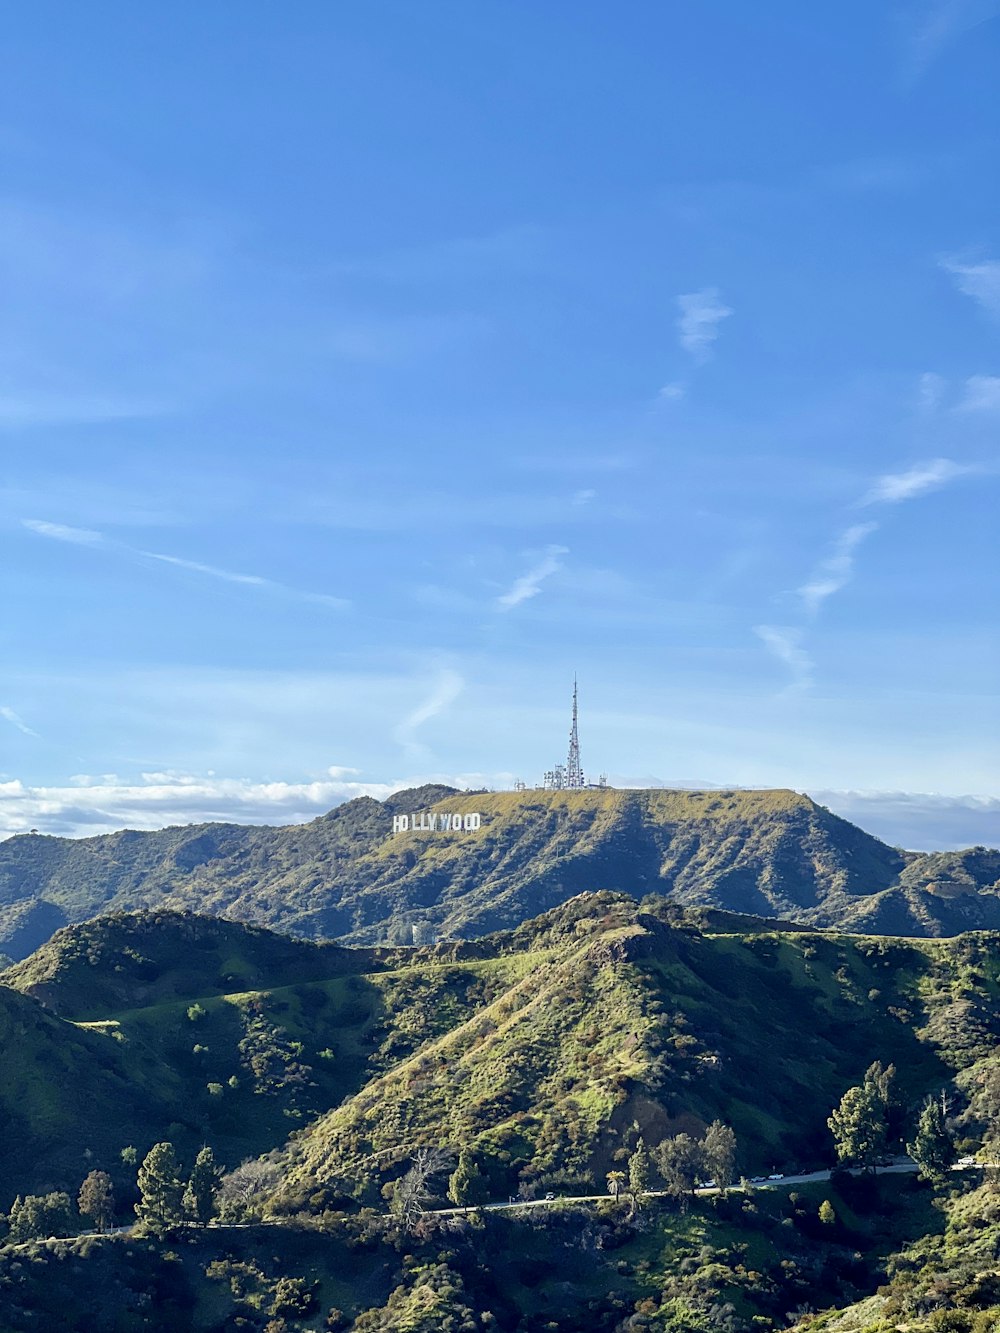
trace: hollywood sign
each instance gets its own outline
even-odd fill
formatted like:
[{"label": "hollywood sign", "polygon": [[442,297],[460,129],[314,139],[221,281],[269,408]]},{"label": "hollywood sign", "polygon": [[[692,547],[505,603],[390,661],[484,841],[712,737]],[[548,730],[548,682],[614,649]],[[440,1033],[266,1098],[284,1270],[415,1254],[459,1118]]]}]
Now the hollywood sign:
[{"label": "hollywood sign", "polygon": [[423,812],[415,815],[393,815],[392,833],[415,831],[444,832],[468,832],[478,830],[481,826],[481,814],[477,813],[462,814],[454,813]]}]

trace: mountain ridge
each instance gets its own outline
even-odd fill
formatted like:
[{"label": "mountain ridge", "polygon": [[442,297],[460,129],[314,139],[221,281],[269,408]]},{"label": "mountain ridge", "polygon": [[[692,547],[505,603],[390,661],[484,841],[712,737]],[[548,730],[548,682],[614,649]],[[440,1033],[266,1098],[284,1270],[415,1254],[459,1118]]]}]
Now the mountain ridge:
[{"label": "mountain ridge", "polygon": [[[307,938],[340,939],[353,944],[420,943],[443,937],[472,937],[513,926],[582,891],[666,892],[683,905],[783,918],[809,925],[874,933],[945,935],[1000,926],[1000,852],[988,849],[922,854],[894,849],[803,795],[787,790],[586,789],[582,791],[466,792],[433,783],[380,800],[361,796],[305,824],[268,826],[215,823],[141,832],[127,830],[80,840],[21,834],[0,843],[0,951],[17,958],[34,951],[58,928],[106,912],[167,907],[250,921]],[[457,833],[411,827],[393,834],[393,815],[480,813],[482,827]]]}]

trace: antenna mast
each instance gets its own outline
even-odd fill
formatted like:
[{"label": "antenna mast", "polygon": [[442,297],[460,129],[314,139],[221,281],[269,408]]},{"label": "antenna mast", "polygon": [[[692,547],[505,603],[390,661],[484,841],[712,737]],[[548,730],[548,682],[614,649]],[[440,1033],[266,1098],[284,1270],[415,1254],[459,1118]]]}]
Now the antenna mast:
[{"label": "antenna mast", "polygon": [[578,690],[576,677],[574,677],[572,720],[566,769],[565,784],[567,788],[576,789],[583,789],[586,784],[581,762],[578,729]]}]

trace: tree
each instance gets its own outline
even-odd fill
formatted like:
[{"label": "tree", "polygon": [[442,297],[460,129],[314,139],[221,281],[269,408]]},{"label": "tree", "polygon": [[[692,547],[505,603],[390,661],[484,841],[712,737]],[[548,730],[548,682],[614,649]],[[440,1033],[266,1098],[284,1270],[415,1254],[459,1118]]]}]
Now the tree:
[{"label": "tree", "polygon": [[701,1145],[690,1136],[684,1133],[664,1140],[656,1148],[656,1163],[668,1194],[681,1199],[693,1195],[696,1183],[702,1168],[703,1158]]},{"label": "tree", "polygon": [[701,1145],[701,1150],[704,1169],[708,1177],[714,1180],[719,1188],[725,1190],[736,1180],[735,1168],[737,1145],[736,1137],[732,1128],[717,1120],[709,1126]]},{"label": "tree", "polygon": [[836,1213],[829,1199],[824,1199],[821,1203],[818,1210],[818,1216],[821,1223],[825,1225],[834,1225],[836,1222]]},{"label": "tree", "polygon": [[412,1227],[435,1196],[430,1186],[431,1182],[451,1165],[454,1156],[448,1149],[440,1147],[423,1147],[418,1149],[411,1159],[411,1165],[403,1177],[394,1184],[391,1197],[391,1211],[402,1219],[407,1228]]},{"label": "tree", "polygon": [[78,1198],[78,1207],[81,1215],[90,1217],[98,1231],[104,1231],[114,1219],[114,1206],[113,1183],[111,1177],[105,1171],[95,1170],[89,1173],[82,1183]]},{"label": "tree", "polygon": [[928,1097],[921,1111],[914,1140],[906,1145],[909,1155],[917,1165],[921,1178],[940,1184],[947,1176],[948,1171],[956,1156],[953,1141],[946,1125],[944,1107],[937,1098]]},{"label": "tree", "polygon": [[255,1200],[261,1199],[277,1187],[282,1177],[281,1169],[276,1162],[266,1159],[255,1159],[251,1158],[223,1177],[218,1194],[219,1209],[228,1217],[244,1217],[255,1210]]},{"label": "tree", "polygon": [[622,1188],[625,1183],[627,1178],[624,1172],[617,1170],[613,1170],[607,1174],[607,1179],[608,1191],[614,1199],[618,1199]]},{"label": "tree", "polygon": [[71,1201],[69,1195],[63,1192],[52,1192],[43,1196],[29,1195],[15,1198],[9,1217],[9,1242],[16,1243],[53,1236],[66,1236],[72,1229]]},{"label": "tree", "polygon": [[650,1155],[641,1136],[637,1143],[635,1150],[628,1160],[628,1171],[629,1189],[633,1197],[637,1199],[644,1195],[648,1190],[650,1173]]},{"label": "tree", "polygon": [[185,1213],[193,1220],[206,1226],[215,1214],[215,1195],[223,1174],[216,1162],[211,1147],[205,1145],[197,1155],[193,1169],[182,1198],[182,1205]]},{"label": "tree", "polygon": [[183,1219],[182,1197],[184,1190],[173,1145],[168,1142],[159,1142],[152,1147],[139,1168],[137,1181],[141,1199],[134,1207],[140,1223],[151,1232],[158,1233]]},{"label": "tree", "polygon": [[875,1062],[867,1069],[863,1084],[848,1089],[827,1121],[833,1134],[838,1157],[845,1162],[854,1162],[873,1171],[885,1150],[888,1133],[888,1117],[893,1098],[894,1065],[883,1067],[880,1062]]},{"label": "tree", "polygon": [[486,1202],[488,1195],[487,1183],[478,1167],[474,1156],[467,1148],[463,1148],[460,1153],[458,1164],[448,1183],[448,1196],[457,1207],[474,1207]]}]

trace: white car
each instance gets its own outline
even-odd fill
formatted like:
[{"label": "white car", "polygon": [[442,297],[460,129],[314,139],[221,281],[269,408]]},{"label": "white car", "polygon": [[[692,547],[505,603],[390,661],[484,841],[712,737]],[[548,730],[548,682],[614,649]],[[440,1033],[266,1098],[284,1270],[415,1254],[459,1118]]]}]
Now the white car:
[{"label": "white car", "polygon": [[770,1174],[767,1178],[768,1181],[779,1181],[785,1178],[782,1173],[773,1173],[775,1174]]}]

